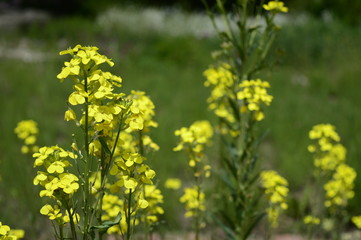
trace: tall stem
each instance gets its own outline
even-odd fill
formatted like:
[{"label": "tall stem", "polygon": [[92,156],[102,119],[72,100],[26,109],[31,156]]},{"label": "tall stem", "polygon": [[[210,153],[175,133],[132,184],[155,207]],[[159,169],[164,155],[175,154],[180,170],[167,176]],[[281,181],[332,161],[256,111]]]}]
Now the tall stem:
[{"label": "tall stem", "polygon": [[[64,226],[59,224],[59,236],[61,240],[65,239],[64,238],[63,227]],[[56,230],[55,227],[54,230]]]},{"label": "tall stem", "polygon": [[197,198],[198,208],[196,210],[195,228],[195,240],[199,240],[200,221],[200,187],[198,183],[197,184]]},{"label": "tall stem", "polygon": [[129,192],[130,191],[128,195],[128,207],[126,216],[127,228],[126,239],[129,240],[131,239],[131,205],[132,195],[132,191],[130,188]]},{"label": "tall stem", "polygon": [[[89,134],[88,130],[89,120],[89,108],[88,110],[89,101],[88,97],[85,97],[85,125],[84,132],[85,130],[84,137],[85,153],[85,157],[84,186],[84,190],[83,194],[84,200],[83,198],[84,203],[83,208],[84,206],[84,219],[83,240],[86,240],[89,230],[89,215],[91,202],[90,199],[89,175],[91,166],[90,167],[89,146]],[[88,85],[87,76],[85,73],[84,82],[84,89],[87,94],[88,92]]]}]

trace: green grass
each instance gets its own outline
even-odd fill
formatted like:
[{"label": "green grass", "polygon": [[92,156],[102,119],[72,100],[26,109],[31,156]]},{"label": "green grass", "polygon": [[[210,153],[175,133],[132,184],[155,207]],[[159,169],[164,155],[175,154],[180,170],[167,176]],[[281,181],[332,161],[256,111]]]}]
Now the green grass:
[{"label": "green grass", "polygon": [[[20,143],[12,131],[19,120],[31,118],[38,122],[40,129],[39,144],[67,147],[71,142],[72,123],[63,122],[63,115],[66,108],[66,97],[71,91],[69,82],[62,84],[55,78],[66,58],[58,55],[59,51],[79,43],[86,45],[97,45],[106,55],[114,60],[116,65],[111,71],[123,77],[124,93],[133,89],[146,91],[150,95],[156,106],[156,119],[159,123],[159,127],[153,131],[153,137],[162,149],[153,155],[149,161],[157,172],[160,187],[167,177],[185,177],[187,165],[185,155],[172,152],[172,148],[176,145],[174,130],[200,119],[214,119],[213,114],[206,109],[206,101],[209,91],[203,85],[204,79],[201,72],[211,63],[210,53],[217,48],[217,39],[209,38],[200,39],[192,36],[169,37],[149,32],[142,34],[133,32],[121,27],[112,33],[104,32],[89,20],[73,18],[71,19],[54,19],[44,26],[31,26],[24,30],[5,33],[3,40],[9,48],[17,45],[20,41],[25,38],[30,49],[44,51],[49,57],[40,62],[27,63],[0,57],[0,108],[2,112],[0,120],[0,174],[3,180],[1,188],[0,203],[9,207],[2,211],[2,221],[25,229],[30,232],[42,228],[28,226],[29,220],[34,215],[37,221],[42,219],[36,211],[41,204],[36,200],[32,207],[28,204],[31,199],[37,199],[37,191],[25,190],[32,187],[32,159],[19,154]],[[361,100],[359,92],[361,70],[360,66],[361,60],[361,30],[347,27],[336,22],[331,25],[312,19],[304,25],[283,27],[278,38],[278,46],[286,52],[280,59],[280,64],[267,71],[262,73],[263,78],[272,84],[271,92],[274,97],[273,103],[266,111],[266,119],[261,125],[261,130],[269,132],[261,149],[264,166],[277,169],[288,179],[293,189],[301,189],[312,165],[311,155],[307,152],[308,132],[314,124],[329,123],[335,125],[348,151],[348,162],[357,170],[361,170],[361,153],[359,149],[361,142],[361,112],[358,107]],[[178,200],[172,197],[173,193],[167,191],[165,207],[170,214],[166,215],[167,227],[179,228],[178,219],[171,218],[174,212],[180,212]],[[352,206],[353,210],[360,214],[361,209],[356,203],[361,197],[359,178],[356,190],[356,199]]]}]

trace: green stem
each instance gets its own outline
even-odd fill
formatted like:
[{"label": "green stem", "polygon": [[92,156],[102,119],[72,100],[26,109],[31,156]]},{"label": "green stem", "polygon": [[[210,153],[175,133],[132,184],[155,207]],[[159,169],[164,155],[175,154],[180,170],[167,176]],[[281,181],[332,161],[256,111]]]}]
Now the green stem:
[{"label": "green stem", "polygon": [[197,183],[197,198],[198,206],[196,210],[195,228],[195,240],[199,240],[200,223],[200,208],[199,210],[200,206],[200,187]]},{"label": "green stem", "polygon": [[[84,204],[83,202],[84,214],[84,223],[83,236],[83,240],[86,240],[89,230],[90,223],[89,222],[89,216],[91,205],[91,201],[90,197],[91,197],[89,184],[90,170],[91,168],[89,158],[90,160],[89,151],[89,134],[88,130],[89,126],[89,111],[88,104],[89,106],[89,101],[88,97],[85,97],[85,127],[84,131],[85,131],[84,137],[85,153],[85,168],[84,175],[85,173],[83,198]],[[84,82],[84,89],[87,94],[88,92],[88,83],[86,74],[85,73]]]},{"label": "green stem", "polygon": [[64,236],[63,229],[63,225],[61,224],[59,224],[59,236],[61,240],[65,239]]},{"label": "green stem", "polygon": [[127,228],[126,239],[129,240],[131,239],[131,205],[132,195],[132,191],[130,188],[129,192],[130,191],[128,195],[128,207],[126,216]]},{"label": "green stem", "polygon": [[67,200],[63,200],[65,201],[62,201],[65,207],[67,213],[68,213],[70,224],[71,232],[72,236],[72,240],[77,240],[77,236],[76,232],[75,225],[73,217],[75,213],[73,209],[73,211],[71,211],[71,206]]},{"label": "green stem", "polygon": [[71,229],[72,238],[73,240],[77,240],[77,236],[74,222],[73,218],[74,212],[72,213],[69,207],[67,210],[69,217]]}]

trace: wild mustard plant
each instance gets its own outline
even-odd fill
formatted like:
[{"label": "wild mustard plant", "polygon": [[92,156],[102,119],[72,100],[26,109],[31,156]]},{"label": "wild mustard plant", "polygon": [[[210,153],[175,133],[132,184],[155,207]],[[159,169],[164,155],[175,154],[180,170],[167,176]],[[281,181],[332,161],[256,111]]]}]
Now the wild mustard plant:
[{"label": "wild mustard plant", "polygon": [[[258,5],[253,1],[238,1],[232,5],[232,14],[227,12],[223,1],[217,0],[216,7],[223,19],[226,31],[219,31],[211,8],[203,1],[207,8],[209,15],[222,42],[221,49],[213,54],[216,63],[204,72],[206,79],[204,86],[211,88],[211,94],[208,99],[209,107],[218,118],[218,123],[215,128],[218,132],[220,139],[220,166],[217,174],[220,184],[218,194],[216,194],[216,221],[223,230],[229,239],[247,239],[262,218],[265,213],[260,206],[259,199],[264,193],[260,191],[256,181],[259,177],[259,171],[257,167],[259,136],[257,132],[257,124],[265,118],[263,109],[271,104],[273,97],[267,91],[271,84],[257,77],[260,71],[268,66],[268,56],[276,35],[280,28],[274,22],[274,18],[277,14],[289,11],[282,1],[271,1],[263,5]],[[254,23],[250,23],[250,12],[256,14]]]},{"label": "wild mustard plant", "polygon": [[264,171],[260,173],[261,183],[262,186],[265,190],[265,194],[268,201],[268,207],[266,211],[268,216],[268,219],[270,223],[272,228],[274,228],[278,226],[279,217],[280,213],[288,208],[288,205],[286,201],[287,196],[289,191],[288,187],[288,183],[286,179],[282,177],[276,172],[272,170],[267,170],[269,171]]},{"label": "wild mustard plant", "polygon": [[68,121],[74,121],[82,130],[82,138],[73,135],[72,151],[68,151],[58,146],[42,147],[32,156],[35,158],[34,167],[40,168],[34,180],[34,184],[43,186],[39,196],[47,199],[46,204],[41,208],[40,213],[49,217],[53,222],[56,239],[102,239],[105,234],[116,233],[122,235],[123,239],[131,239],[136,225],[143,223],[148,227],[144,231],[150,231],[152,226],[158,221],[158,215],[163,214],[163,210],[160,205],[164,199],[152,181],[156,173],[144,162],[149,151],[159,149],[158,145],[154,143],[148,134],[151,127],[157,127],[157,123],[152,120],[154,113],[154,104],[144,92],[134,91],[129,95],[116,91],[121,87],[122,79],[100,68],[103,63],[113,66],[113,62],[105,56],[98,53],[98,48],[78,45],[73,48],[60,52],[60,55],[69,54],[72,58],[65,65],[57,76],[61,83],[65,79],[73,80],[73,91],[68,98],[68,109],[63,117]]},{"label": "wild mustard plant", "polygon": [[204,154],[204,146],[209,143],[210,139],[213,135],[213,130],[211,124],[207,121],[195,121],[189,128],[183,127],[180,129],[175,131],[175,135],[180,137],[180,143],[172,150],[177,151],[184,150],[187,154],[189,159],[188,164],[192,171],[193,175],[193,186],[184,189],[184,193],[180,200],[185,206],[186,212],[185,217],[194,219],[194,223],[195,239],[199,239],[200,228],[205,226],[203,213],[205,210],[205,198],[203,182],[205,178],[209,178],[211,167],[207,163]]},{"label": "wild mustard plant", "polygon": [[25,234],[23,230],[19,229],[12,229],[7,225],[2,224],[2,222],[0,222],[0,240],[16,240],[24,238]]},{"label": "wild mustard plant", "polygon": [[340,143],[341,139],[333,125],[329,124],[319,124],[314,126],[309,133],[309,137],[313,142],[308,147],[308,151],[312,153],[314,158],[314,165],[315,169],[314,174],[315,179],[313,196],[310,203],[311,209],[311,215],[304,216],[304,222],[308,227],[308,239],[312,239],[313,235],[321,232],[318,226],[322,221],[325,232],[330,232],[332,239],[340,239],[343,230],[349,218],[346,208],[349,200],[354,197],[354,182],[356,178],[356,173],[354,169],[346,164],[346,148]]}]

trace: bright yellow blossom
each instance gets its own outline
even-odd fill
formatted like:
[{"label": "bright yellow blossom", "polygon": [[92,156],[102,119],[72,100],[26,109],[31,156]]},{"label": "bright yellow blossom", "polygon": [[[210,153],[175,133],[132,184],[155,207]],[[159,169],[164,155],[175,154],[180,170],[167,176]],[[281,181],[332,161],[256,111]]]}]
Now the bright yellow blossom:
[{"label": "bright yellow blossom", "polygon": [[17,229],[9,229],[11,228],[7,225],[3,225],[1,221],[0,224],[0,240],[17,240],[23,238],[24,236],[25,235],[23,230]]},{"label": "bright yellow blossom", "polygon": [[289,192],[287,180],[281,176],[275,171],[271,170],[266,171],[262,171],[260,177],[262,186],[265,190],[266,197],[269,202],[269,206],[267,209],[268,218],[270,223],[272,227],[278,227],[278,217],[280,212],[288,208],[288,206],[286,202],[286,198]]},{"label": "bright yellow blossom", "polygon": [[272,1],[268,2],[268,4],[263,4],[263,8],[268,11],[281,12],[288,12],[288,8],[283,5],[285,4],[281,1]]},{"label": "bright yellow blossom", "polygon": [[336,131],[334,126],[330,124],[319,124],[314,126],[309,133],[309,138],[314,142],[308,146],[308,151],[314,154],[314,164],[317,169],[322,172],[327,172],[334,171],[337,167],[345,161],[346,157],[346,149],[340,142],[340,137]]},{"label": "bright yellow blossom", "polygon": [[180,188],[182,183],[180,179],[176,178],[168,178],[165,182],[164,186],[169,189],[173,189],[176,190]]},{"label": "bright yellow blossom", "polygon": [[270,87],[269,83],[265,81],[261,81],[259,78],[255,80],[246,80],[242,81],[239,85],[240,90],[237,94],[237,99],[244,101],[244,105],[241,106],[240,112],[245,112],[249,111],[254,113],[254,118],[258,121],[264,120],[264,114],[261,110],[261,104],[265,104],[265,105],[269,106],[272,101],[273,97],[267,93],[266,88]]},{"label": "bright yellow blossom", "polygon": [[196,186],[193,187],[184,189],[184,195],[180,198],[180,202],[184,203],[185,205],[186,212],[185,213],[185,217],[189,218],[190,217],[200,216],[199,215],[206,210],[204,203],[205,196],[203,192]]},{"label": "bright yellow blossom", "polygon": [[324,186],[326,193],[326,197],[325,206],[329,208],[336,206],[341,206],[346,207],[348,200],[353,198],[355,194],[353,190],[354,186],[354,181],[356,178],[356,173],[354,169],[347,165],[343,163],[338,166],[335,171],[333,175],[331,180],[327,182]]},{"label": "bright yellow blossom", "polygon": [[231,107],[229,104],[229,98],[234,99],[235,97],[233,93],[232,88],[236,80],[235,76],[232,72],[232,68],[228,63],[223,63],[218,67],[211,67],[204,71],[203,75],[208,79],[205,81],[204,85],[211,88],[211,96],[206,100],[209,104],[209,109],[214,111],[215,114],[219,117],[226,119],[230,122],[234,122],[235,120],[232,111]]},{"label": "bright yellow blossom", "polygon": [[361,229],[361,216],[353,216],[351,220],[352,220],[352,221],[358,229]]},{"label": "bright yellow blossom", "polygon": [[308,215],[304,217],[303,222],[307,225],[319,225],[320,223],[320,219],[316,217],[309,215]]},{"label": "bright yellow blossom", "polygon": [[36,122],[32,120],[24,120],[19,122],[14,130],[18,137],[18,138],[23,140],[24,144],[21,148],[21,152],[24,154],[35,152],[38,148],[35,144],[36,142],[36,138],[38,134],[39,131]]}]

